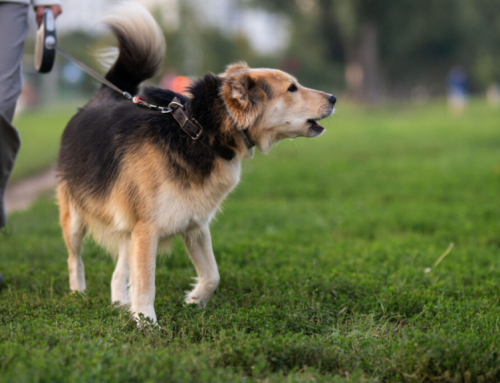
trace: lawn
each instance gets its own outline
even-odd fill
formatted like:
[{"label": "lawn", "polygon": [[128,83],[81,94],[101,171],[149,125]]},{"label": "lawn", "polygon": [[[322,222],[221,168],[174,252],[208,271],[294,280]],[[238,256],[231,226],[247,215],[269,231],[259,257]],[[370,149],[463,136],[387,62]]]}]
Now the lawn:
[{"label": "lawn", "polygon": [[72,115],[76,113],[77,108],[65,106],[56,112],[52,111],[45,112],[41,111],[35,112],[27,112],[16,117],[13,123],[20,133],[22,142],[21,148],[17,158],[11,181],[14,182],[47,169],[55,162],[59,146],[60,136],[64,128]]},{"label": "lawn", "polygon": [[338,113],[326,123],[327,131],[320,139],[282,142],[267,155],[259,155],[245,163],[242,181],[212,225],[213,244],[221,276],[221,284],[204,311],[183,305],[183,297],[195,272],[180,241],[175,241],[172,255],[158,260],[156,311],[161,329],[138,330],[127,313],[110,304],[110,281],[114,262],[89,239],[84,251],[88,290],[85,295],[69,294],[65,249],[57,220],[57,209],[49,196],[27,211],[10,215],[14,235],[0,238],[0,268],[7,282],[0,294],[0,382],[426,382],[499,382],[500,374],[500,112],[477,101],[461,116],[449,116],[443,103],[414,107],[388,107],[372,110],[338,104]]}]

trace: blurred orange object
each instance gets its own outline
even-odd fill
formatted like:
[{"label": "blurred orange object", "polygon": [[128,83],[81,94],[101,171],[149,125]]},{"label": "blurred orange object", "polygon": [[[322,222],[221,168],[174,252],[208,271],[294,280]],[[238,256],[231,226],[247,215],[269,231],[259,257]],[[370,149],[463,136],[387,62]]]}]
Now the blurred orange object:
[{"label": "blurred orange object", "polygon": [[178,93],[185,93],[187,92],[187,88],[191,85],[191,81],[188,77],[184,76],[177,76],[175,77],[174,77],[170,85],[170,89],[175,92]]}]

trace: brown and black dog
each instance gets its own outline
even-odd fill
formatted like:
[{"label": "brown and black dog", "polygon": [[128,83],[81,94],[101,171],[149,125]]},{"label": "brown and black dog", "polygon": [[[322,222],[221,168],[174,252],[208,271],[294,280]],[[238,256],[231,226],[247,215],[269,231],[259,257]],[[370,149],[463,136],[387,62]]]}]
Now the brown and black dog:
[{"label": "brown and black dog", "polygon": [[[253,144],[262,152],[268,151],[274,143],[286,138],[318,137],[325,130],[316,122],[334,112],[335,96],[303,87],[289,74],[274,69],[252,69],[242,62],[230,66],[220,75],[208,74],[191,85],[189,97],[151,86],[142,90],[141,96],[152,104],[167,107],[176,96],[190,119],[195,119],[203,129],[201,134],[204,144],[185,133],[172,115],[134,104],[105,86],[71,120],[63,133],[58,162],[60,218],[63,234],[69,253],[68,261],[71,291],[84,291],[86,287],[81,252],[82,240],[88,231],[117,258],[111,284],[112,301],[130,305],[130,310],[138,320],[140,313],[157,323],[154,307],[155,289],[155,267],[157,250],[178,234],[182,237],[198,275],[194,289],[187,294],[186,302],[204,306],[219,283],[219,274],[211,243],[209,225],[223,200],[239,181],[242,160],[253,156]],[[165,51],[164,38],[158,26],[148,11],[138,4],[128,3],[106,20],[119,41],[119,57],[105,77],[129,94],[137,94],[139,84],[154,75],[160,67]],[[214,151],[224,153],[221,159]]]}]

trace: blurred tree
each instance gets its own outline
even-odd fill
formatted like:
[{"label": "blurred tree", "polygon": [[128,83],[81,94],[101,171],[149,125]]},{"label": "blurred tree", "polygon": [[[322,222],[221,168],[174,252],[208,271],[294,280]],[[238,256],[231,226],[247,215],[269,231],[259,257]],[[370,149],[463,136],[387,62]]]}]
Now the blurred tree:
[{"label": "blurred tree", "polygon": [[256,56],[245,36],[239,34],[230,35],[218,28],[205,24],[200,18],[204,17],[198,13],[189,2],[180,3],[180,29],[164,32],[167,44],[167,56],[164,65],[170,68],[175,68],[181,74],[192,76],[200,76],[207,72],[221,73],[229,63],[244,59],[253,62]]},{"label": "blurred tree", "polygon": [[[259,54],[253,50],[246,36],[218,28],[205,22],[204,17],[192,1],[179,1],[179,29],[166,29],[167,54],[164,64],[166,68],[174,68],[179,75],[198,76],[208,72],[220,73],[228,63],[245,59],[253,67],[279,67],[297,76],[304,85],[334,93],[343,88],[354,99],[366,102],[375,102],[383,96],[409,97],[412,87],[423,86],[432,94],[444,94],[446,87],[446,76],[450,68],[458,64],[466,70],[473,90],[482,90],[495,81],[500,82],[500,0],[233,0],[241,6],[256,7],[280,14],[288,20],[290,36],[288,46],[284,51],[266,55]],[[93,65],[89,45],[100,47],[113,44],[112,39],[97,39],[78,32],[62,37],[61,44],[78,58]],[[82,88],[91,91],[95,88],[95,81],[86,77]]]},{"label": "blurred tree", "polygon": [[500,77],[500,1],[494,0],[299,0],[292,1],[278,0],[251,0],[254,6],[264,7],[271,11],[287,15],[291,22],[291,43],[287,54],[299,58],[298,72],[313,84],[328,80],[338,86],[339,77],[331,74],[331,70],[343,70],[345,85],[350,96],[362,101],[373,102],[384,94],[396,95],[409,94],[412,87],[423,84],[435,93],[444,91],[446,74],[453,65],[460,64],[469,72],[473,87],[483,87]]}]

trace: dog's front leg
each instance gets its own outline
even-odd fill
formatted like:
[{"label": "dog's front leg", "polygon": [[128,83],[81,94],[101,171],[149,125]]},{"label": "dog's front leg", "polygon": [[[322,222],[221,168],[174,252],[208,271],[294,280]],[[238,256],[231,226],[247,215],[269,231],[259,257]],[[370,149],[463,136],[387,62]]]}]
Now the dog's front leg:
[{"label": "dog's front leg", "polygon": [[212,247],[210,233],[208,225],[196,229],[183,234],[183,239],[190,256],[198,275],[197,282],[194,286],[193,290],[187,294],[185,301],[189,304],[194,303],[201,307],[205,306],[211,295],[217,287],[220,279],[218,270]]},{"label": "dog's front leg", "polygon": [[146,223],[137,223],[132,232],[130,258],[130,287],[131,311],[136,319],[139,320],[139,314],[143,314],[145,318],[148,317],[156,324],[157,320],[154,308],[155,290],[155,267],[158,242],[158,236],[151,226]]}]

